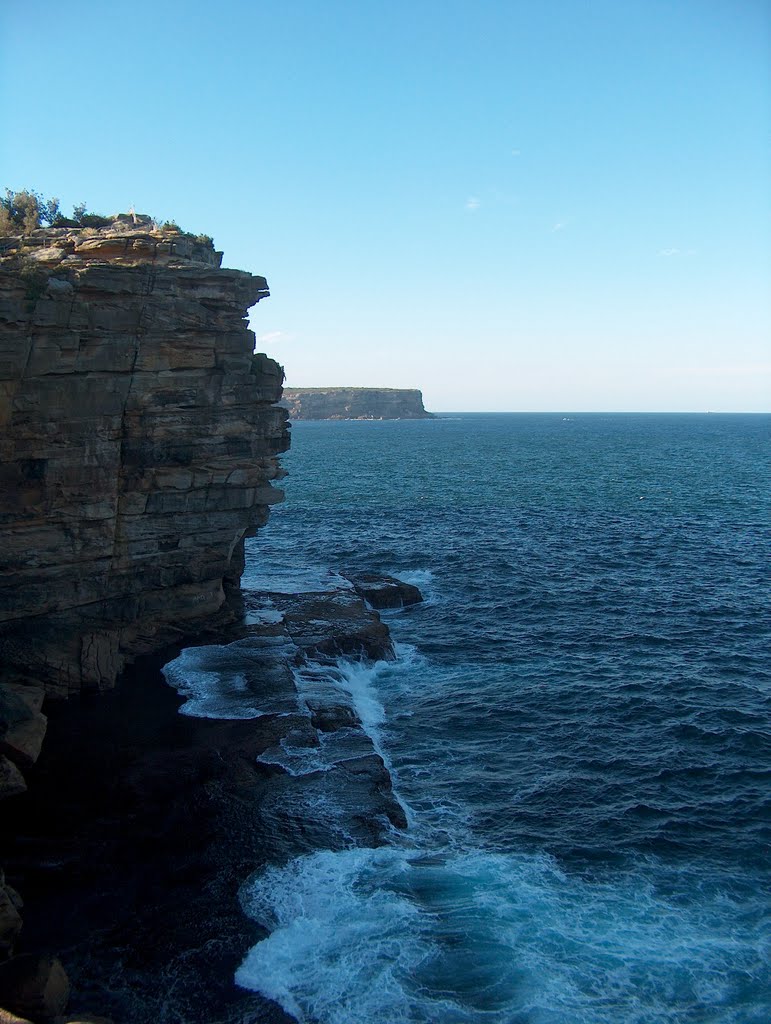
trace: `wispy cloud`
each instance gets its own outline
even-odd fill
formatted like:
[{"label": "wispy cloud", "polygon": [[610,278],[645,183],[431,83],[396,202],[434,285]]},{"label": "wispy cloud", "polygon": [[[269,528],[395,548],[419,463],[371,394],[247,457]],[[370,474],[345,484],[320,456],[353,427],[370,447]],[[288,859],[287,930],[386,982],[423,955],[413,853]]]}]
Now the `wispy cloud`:
[{"label": "wispy cloud", "polygon": [[515,157],[517,157],[521,155],[521,150],[519,149],[512,149],[511,151],[511,155]]},{"label": "wispy cloud", "polygon": [[550,230],[552,234],[553,233],[561,231],[566,227],[567,221],[556,221],[552,226]]},{"label": "wispy cloud", "polygon": [[697,254],[698,250],[693,248],[686,249],[682,249],[678,247],[670,247],[659,250],[659,255],[666,257],[685,256],[693,256]]},{"label": "wispy cloud", "polygon": [[470,196],[466,201],[465,205],[465,209],[470,212],[475,212],[481,207],[481,202],[479,198],[475,196]]}]

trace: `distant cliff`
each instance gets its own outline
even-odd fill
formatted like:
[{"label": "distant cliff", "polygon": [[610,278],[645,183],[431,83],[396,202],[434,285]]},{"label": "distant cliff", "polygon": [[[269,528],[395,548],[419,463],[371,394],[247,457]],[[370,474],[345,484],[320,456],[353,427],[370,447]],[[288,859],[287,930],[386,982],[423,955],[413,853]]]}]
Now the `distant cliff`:
[{"label": "distant cliff", "polygon": [[275,456],[288,448],[287,413],[275,404],[281,396],[283,371],[273,359],[253,355],[254,336],[245,321],[248,308],[268,294],[265,278],[220,268],[221,257],[206,239],[155,226],[149,218],[123,216],[107,228],[41,228],[25,235],[0,238],[0,661],[16,673],[44,685],[49,696],[111,686],[127,658],[151,650],[193,628],[223,605],[223,584],[237,581],[243,568],[243,540],[267,519],[269,506],[284,496],[270,484],[282,474]]},{"label": "distant cliff", "polygon": [[425,411],[421,391],[413,389],[361,388],[286,388],[281,404],[289,410],[290,419],[316,420],[321,419],[416,419],[431,418],[433,414]]}]

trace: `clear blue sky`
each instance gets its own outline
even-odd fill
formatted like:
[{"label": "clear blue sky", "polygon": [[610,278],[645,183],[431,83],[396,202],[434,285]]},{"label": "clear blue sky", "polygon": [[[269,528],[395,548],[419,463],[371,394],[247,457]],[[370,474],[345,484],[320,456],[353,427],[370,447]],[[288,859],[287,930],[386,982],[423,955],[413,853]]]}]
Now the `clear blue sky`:
[{"label": "clear blue sky", "polygon": [[252,312],[258,345],[285,364],[288,384],[420,387],[434,410],[767,410],[771,409],[770,9],[765,0],[275,0],[1,0],[0,10],[0,186],[28,187],[107,214],[131,207],[213,236],[228,265],[266,275],[273,295]]}]

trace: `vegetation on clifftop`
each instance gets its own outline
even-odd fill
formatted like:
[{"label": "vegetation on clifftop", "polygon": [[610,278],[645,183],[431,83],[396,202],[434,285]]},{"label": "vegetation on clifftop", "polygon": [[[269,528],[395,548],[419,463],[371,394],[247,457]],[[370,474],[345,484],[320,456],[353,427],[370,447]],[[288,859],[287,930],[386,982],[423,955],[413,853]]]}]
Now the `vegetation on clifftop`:
[{"label": "vegetation on clifftop", "polygon": [[[41,194],[29,189],[16,191],[6,188],[4,196],[0,196],[0,236],[31,232],[40,227],[97,228],[111,226],[116,217],[109,217],[89,212],[85,203],[75,204],[71,217],[67,217],[61,212],[60,201],[55,197],[47,199]],[[141,218],[146,222],[152,221],[153,227],[166,233],[189,234],[172,221],[159,222],[151,218]],[[214,251],[213,239],[206,234],[190,235],[199,244]]]},{"label": "vegetation on clifftop", "polygon": [[16,192],[6,187],[5,196],[0,197],[0,234],[12,232],[20,228],[27,233],[41,226],[58,227],[103,227],[112,223],[112,218],[102,216],[88,211],[85,203],[78,204],[73,207],[72,217],[63,216],[58,198],[54,197],[47,199],[33,190],[23,190]]}]

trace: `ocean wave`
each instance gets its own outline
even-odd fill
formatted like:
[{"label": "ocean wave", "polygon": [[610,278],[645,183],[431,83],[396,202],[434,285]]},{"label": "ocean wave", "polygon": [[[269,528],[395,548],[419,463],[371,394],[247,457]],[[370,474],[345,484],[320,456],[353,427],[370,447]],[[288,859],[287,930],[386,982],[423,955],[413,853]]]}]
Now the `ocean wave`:
[{"label": "ocean wave", "polygon": [[742,930],[743,907],[718,891],[687,907],[658,891],[650,874],[641,869],[600,882],[566,874],[549,856],[493,855],[477,850],[458,856],[444,852],[383,848],[317,852],[260,875],[243,889],[244,910],[272,933],[250,951],[236,974],[237,983],[274,999],[301,1021],[323,1024],[442,1022],[446,1024],[541,1024],[683,1024],[694,1020],[738,1024],[761,1023],[758,998],[771,980],[762,939]]}]

